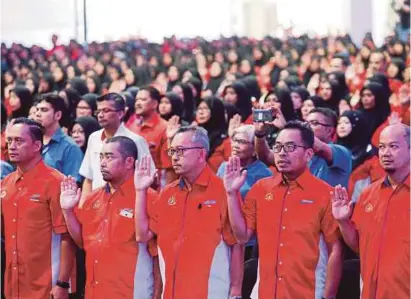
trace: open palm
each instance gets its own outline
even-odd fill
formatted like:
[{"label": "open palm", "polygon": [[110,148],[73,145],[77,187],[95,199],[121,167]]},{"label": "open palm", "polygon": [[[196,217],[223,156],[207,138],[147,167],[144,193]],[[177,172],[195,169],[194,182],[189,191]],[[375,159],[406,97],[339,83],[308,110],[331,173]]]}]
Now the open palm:
[{"label": "open palm", "polygon": [[62,209],[67,210],[72,209],[76,206],[78,205],[80,199],[81,191],[78,187],[76,182],[74,178],[70,176],[66,177],[65,176],[62,182],[61,181],[60,203]]},{"label": "open palm", "polygon": [[156,172],[151,173],[151,160],[150,156],[145,156],[140,159],[141,160],[136,161],[135,171],[134,178],[134,184],[136,189],[139,190],[145,190],[149,188],[152,184],[153,183],[155,178]]},{"label": "open palm", "polygon": [[348,194],[345,188],[340,185],[337,185],[331,193],[332,207],[332,211],[333,217],[337,220],[348,220],[350,217],[352,213],[353,202],[349,202]]},{"label": "open palm", "polygon": [[240,159],[236,156],[232,156],[227,163],[223,179],[225,188],[226,188],[227,193],[238,192],[243,185],[246,179],[247,173],[247,171],[241,171]]},{"label": "open palm", "polygon": [[172,116],[168,122],[168,123],[166,131],[166,135],[168,139],[172,139],[180,127],[181,126],[179,122],[180,120],[180,119],[177,115],[173,115],[175,116]]}]

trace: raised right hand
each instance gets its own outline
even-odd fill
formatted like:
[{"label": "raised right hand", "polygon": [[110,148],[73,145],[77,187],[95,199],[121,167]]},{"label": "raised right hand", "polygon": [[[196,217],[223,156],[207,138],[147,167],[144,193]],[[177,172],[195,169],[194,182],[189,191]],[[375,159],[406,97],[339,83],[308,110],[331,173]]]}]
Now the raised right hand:
[{"label": "raised right hand", "polygon": [[228,134],[231,138],[232,137],[234,130],[241,126],[241,116],[239,114],[235,114],[229,121]]},{"label": "raised right hand", "polygon": [[137,160],[135,165],[134,184],[136,190],[146,190],[151,186],[154,181],[156,173],[156,171],[155,170],[152,174],[151,171],[151,157],[147,155],[148,156],[144,156],[139,160]]},{"label": "raised right hand", "polygon": [[167,127],[166,132],[167,139],[172,139],[180,127],[181,126],[179,122],[180,119],[179,116],[175,115],[169,119]]},{"label": "raised right hand", "polygon": [[340,185],[337,185],[331,193],[332,207],[332,212],[333,216],[337,221],[340,220],[348,220],[350,217],[352,213],[353,209],[353,202],[349,201],[348,194],[345,188]]},{"label": "raised right hand", "polygon": [[81,195],[81,191],[78,187],[76,182],[74,178],[70,176],[66,177],[65,176],[61,183],[60,201],[60,205],[63,210],[70,210],[77,206],[80,200]]},{"label": "raised right hand", "polygon": [[223,180],[225,188],[227,193],[233,193],[238,192],[243,185],[246,179],[247,175],[247,171],[245,170],[241,172],[241,166],[239,157],[235,156],[233,156],[229,158],[229,159],[226,166],[224,175]]}]

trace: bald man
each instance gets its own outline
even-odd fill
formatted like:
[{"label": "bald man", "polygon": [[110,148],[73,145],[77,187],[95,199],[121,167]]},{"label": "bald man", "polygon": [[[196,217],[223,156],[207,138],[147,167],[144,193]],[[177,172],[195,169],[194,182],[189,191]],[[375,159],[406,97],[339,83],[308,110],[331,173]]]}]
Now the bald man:
[{"label": "bald man", "polygon": [[379,155],[380,163],[385,172],[385,176],[368,187],[362,192],[354,210],[352,217],[353,203],[349,201],[346,189],[338,185],[332,194],[332,212],[339,226],[345,241],[350,247],[360,255],[361,267],[361,277],[363,281],[362,299],[390,299],[409,298],[410,290],[410,166],[410,127],[402,124],[387,126],[380,135],[379,148]]}]

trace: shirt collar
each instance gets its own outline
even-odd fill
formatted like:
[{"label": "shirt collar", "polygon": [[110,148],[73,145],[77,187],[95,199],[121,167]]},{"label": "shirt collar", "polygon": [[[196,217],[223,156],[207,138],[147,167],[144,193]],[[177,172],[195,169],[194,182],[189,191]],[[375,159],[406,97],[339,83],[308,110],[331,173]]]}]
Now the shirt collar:
[{"label": "shirt collar", "polygon": [[305,189],[311,180],[312,176],[308,168],[299,176],[299,177],[292,181],[287,181],[282,174],[281,174],[274,176],[274,186],[277,186],[281,184],[285,186],[289,186],[291,187],[295,185],[301,188],[301,189]]},{"label": "shirt collar", "polygon": [[156,112],[154,112],[148,119],[142,122],[141,126],[144,127],[148,127],[152,128],[158,125],[160,121],[160,117],[158,113]]},{"label": "shirt collar", "polygon": [[189,190],[191,190],[194,185],[198,185],[200,186],[207,187],[209,184],[210,178],[212,173],[211,169],[207,166],[206,166],[196,180],[190,187],[190,184],[182,177],[181,177],[171,185],[174,187],[178,185],[180,190],[181,190],[185,187]]},{"label": "shirt collar", "polygon": [[18,180],[24,177],[24,178],[29,180],[33,178],[39,177],[43,173],[46,168],[46,165],[45,165],[43,160],[40,160],[34,167],[30,169],[26,172],[25,173],[21,172],[17,167],[17,169],[14,173],[14,177],[13,179],[14,183],[17,183]]},{"label": "shirt collar", "polygon": [[52,140],[58,143],[59,142],[60,142],[62,138],[63,138],[65,133],[64,133],[60,127],[55,131],[55,132],[51,138],[51,140]]},{"label": "shirt collar", "polygon": [[[388,175],[386,175],[384,179],[383,179],[381,183],[383,187],[391,187],[391,184],[388,178]],[[408,187],[409,189],[410,187],[410,174],[409,174],[404,181],[399,184],[400,185],[404,185]]]},{"label": "shirt collar", "polygon": [[[113,136],[113,137],[121,135],[122,136],[123,136],[126,129],[126,127],[125,127],[123,122],[121,122],[120,125]],[[102,128],[101,141],[104,141],[106,138],[105,130],[103,129]]]},{"label": "shirt collar", "polygon": [[[125,193],[130,190],[130,188],[134,189],[134,176],[131,176],[131,177],[124,181],[119,187],[113,194],[120,192],[121,195],[124,196],[128,193]],[[110,194],[111,192],[111,188],[109,184],[110,183],[106,183],[104,187],[104,189],[105,193]]]}]

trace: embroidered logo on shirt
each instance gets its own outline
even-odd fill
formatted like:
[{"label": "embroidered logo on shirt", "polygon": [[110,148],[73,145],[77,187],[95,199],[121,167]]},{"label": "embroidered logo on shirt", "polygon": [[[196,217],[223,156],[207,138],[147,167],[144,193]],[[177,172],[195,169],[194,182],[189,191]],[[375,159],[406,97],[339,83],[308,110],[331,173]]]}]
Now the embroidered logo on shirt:
[{"label": "embroidered logo on shirt", "polygon": [[312,200],[303,199],[305,200],[301,200],[300,203],[303,204],[310,204],[314,203],[314,201]]},{"label": "embroidered logo on shirt", "polygon": [[171,206],[176,204],[176,200],[174,196],[171,196],[168,200],[168,205],[170,205]]},{"label": "embroidered logo on shirt", "polygon": [[204,205],[208,207],[211,207],[211,205],[215,205],[216,204],[216,200],[208,200],[202,203],[204,204]]},{"label": "embroidered logo on shirt", "polygon": [[1,191],[0,196],[1,199],[4,199],[6,196],[6,190],[2,190],[4,191]]},{"label": "embroidered logo on shirt", "polygon": [[120,210],[120,215],[127,218],[133,218],[134,216],[133,211],[134,213],[133,209],[129,208],[125,208]]},{"label": "embroidered logo on shirt", "polygon": [[366,204],[364,210],[365,208],[365,212],[372,212],[373,210],[373,205],[371,203],[367,203],[369,204]]},{"label": "embroidered logo on shirt", "polygon": [[30,201],[32,201],[36,202],[40,201],[40,194],[34,194],[30,196]]},{"label": "embroidered logo on shirt", "polygon": [[92,206],[92,209],[99,209],[101,204],[100,201],[101,200],[98,200],[94,202]]},{"label": "embroidered logo on shirt", "polygon": [[265,196],[265,200],[269,201],[273,200],[273,194],[271,193],[267,193]]}]

